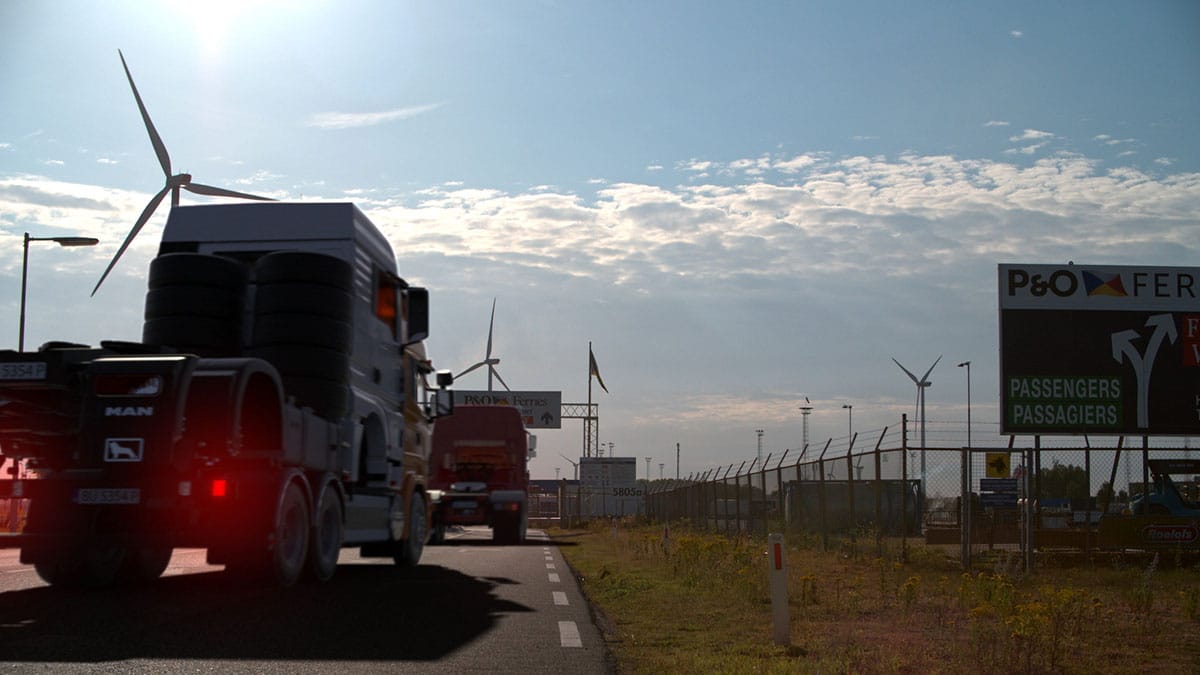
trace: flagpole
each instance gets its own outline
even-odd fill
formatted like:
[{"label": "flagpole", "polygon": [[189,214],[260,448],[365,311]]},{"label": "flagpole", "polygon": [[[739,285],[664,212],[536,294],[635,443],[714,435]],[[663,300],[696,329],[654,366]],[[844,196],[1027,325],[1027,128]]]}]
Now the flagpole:
[{"label": "flagpole", "polygon": [[587,373],[588,387],[588,398],[587,405],[586,422],[584,430],[585,434],[584,452],[584,456],[591,457],[591,448],[590,443],[592,434],[591,427],[593,423],[592,416],[592,368],[591,366],[593,357],[592,352],[592,342],[589,340],[588,375]]}]

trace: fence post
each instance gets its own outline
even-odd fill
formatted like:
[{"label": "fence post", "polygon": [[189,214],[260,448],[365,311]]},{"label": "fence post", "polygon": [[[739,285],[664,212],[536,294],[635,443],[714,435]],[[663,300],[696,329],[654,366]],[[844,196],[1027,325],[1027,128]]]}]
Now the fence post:
[{"label": "fence post", "polygon": [[818,459],[818,477],[819,481],[818,490],[818,498],[821,522],[823,550],[828,550],[829,539],[826,503],[826,493],[824,463],[824,457],[831,443],[832,439],[828,439],[827,442]]},{"label": "fence post", "polygon": [[789,610],[787,596],[787,575],[783,534],[773,533],[768,535],[768,548],[769,580],[772,609],[774,642],[778,645],[786,645],[790,643]]}]

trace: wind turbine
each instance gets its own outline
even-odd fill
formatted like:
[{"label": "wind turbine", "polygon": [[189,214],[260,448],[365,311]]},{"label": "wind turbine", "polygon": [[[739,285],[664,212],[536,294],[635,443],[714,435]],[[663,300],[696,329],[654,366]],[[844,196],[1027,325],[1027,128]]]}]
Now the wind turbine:
[{"label": "wind turbine", "polygon": [[148,203],[92,291],[93,296],[136,236],[145,225],[168,192],[172,194],[171,207],[178,206],[181,189],[202,195],[268,201],[275,201],[269,198],[206,185],[192,182],[192,176],[186,173],[172,174],[171,163],[166,147],[153,124],[134,82],[123,55],[119,49],[120,59],[159,162],[166,179],[165,185]]},{"label": "wind turbine", "polygon": [[474,370],[486,365],[488,369],[488,392],[493,390],[492,380],[493,376],[504,386],[507,391],[511,391],[511,389],[504,381],[499,374],[495,367],[500,361],[499,357],[494,358],[491,356],[492,352],[494,317],[496,302],[494,297],[489,325],[489,329],[484,360],[476,363],[454,377],[455,380],[460,380],[462,376],[471,372]]},{"label": "wind turbine", "polygon": [[892,356],[892,360],[907,374],[917,387],[917,404],[919,408],[919,413],[921,429],[920,437],[921,449],[920,469],[922,494],[924,496],[926,476],[926,431],[925,408],[925,391],[931,384],[928,378],[934,368],[943,356],[939,356],[922,377],[918,378]]}]

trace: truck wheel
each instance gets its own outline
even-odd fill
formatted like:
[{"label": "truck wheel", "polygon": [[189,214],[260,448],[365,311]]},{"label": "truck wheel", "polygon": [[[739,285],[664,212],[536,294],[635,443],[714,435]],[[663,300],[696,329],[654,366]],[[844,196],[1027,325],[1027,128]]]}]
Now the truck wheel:
[{"label": "truck wheel", "polygon": [[294,282],[316,283],[343,289],[349,291],[353,289],[353,269],[349,263],[332,255],[306,251],[277,251],[263,256],[256,262],[255,269],[256,284],[270,284]]},{"label": "truck wheel", "polygon": [[258,284],[255,296],[255,314],[262,315],[281,313],[302,313],[350,322],[353,317],[353,294],[342,289],[315,283],[291,282],[291,283]]},{"label": "truck wheel", "polygon": [[426,530],[426,508],[424,498],[422,494],[414,490],[410,503],[408,518],[408,536],[405,540],[393,540],[393,559],[397,566],[408,568],[414,567],[419,563],[428,534]]},{"label": "truck wheel", "polygon": [[255,347],[250,350],[250,355],[263,359],[273,364],[283,377],[293,376],[315,378],[348,384],[349,376],[350,356],[345,352],[315,347],[291,344]]},{"label": "truck wheel", "polygon": [[255,347],[282,345],[310,346],[330,349],[345,354],[351,351],[353,335],[351,324],[341,320],[310,314],[274,313],[270,314],[257,314],[254,321],[252,342]]},{"label": "truck wheel", "polygon": [[143,319],[152,319],[170,316],[198,316],[215,318],[240,322],[243,301],[241,294],[231,289],[201,286],[168,286],[149,290],[146,295]]},{"label": "truck wheel", "polygon": [[322,491],[316,507],[309,550],[309,572],[315,580],[322,582],[328,581],[335,574],[343,540],[343,511],[341,502],[336,490],[332,488],[332,484],[327,483]]},{"label": "truck wheel", "polygon": [[145,320],[143,328],[143,340],[144,344],[172,346],[181,349],[195,349],[202,352],[210,351],[226,355],[239,353],[241,349],[241,325],[236,321],[209,317],[193,316],[167,316]]},{"label": "truck wheel", "polygon": [[160,255],[151,261],[148,272],[148,288],[153,289],[172,286],[208,286],[239,291],[246,286],[248,271],[243,264],[231,258],[215,255],[185,252]]},{"label": "truck wheel", "polygon": [[428,543],[431,545],[441,545],[445,543],[446,526],[435,513]]},{"label": "truck wheel", "polygon": [[293,585],[299,578],[305,567],[308,552],[310,525],[309,510],[303,492],[297,484],[289,482],[281,495],[275,520],[271,566],[275,576],[280,585],[285,587]]},{"label": "truck wheel", "polygon": [[124,562],[120,571],[120,581],[134,584],[147,582],[158,578],[164,573],[169,564],[174,550],[168,546],[151,546],[133,549],[126,551]]},{"label": "truck wheel", "polygon": [[81,552],[78,560],[67,562],[68,566],[78,565],[78,571],[68,571],[68,585],[76,582],[83,587],[92,588],[103,588],[111,586],[118,580],[119,574],[124,565],[127,554],[127,549],[120,547],[102,547],[90,545]]}]

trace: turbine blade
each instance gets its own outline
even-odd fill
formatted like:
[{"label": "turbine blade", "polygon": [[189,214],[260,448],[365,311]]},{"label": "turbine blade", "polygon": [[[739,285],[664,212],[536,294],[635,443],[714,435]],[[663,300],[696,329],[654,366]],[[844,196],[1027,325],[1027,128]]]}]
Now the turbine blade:
[{"label": "turbine blade", "polygon": [[169,190],[170,186],[164,188],[153,197],[147,205],[124,241],[121,245],[92,291],[93,296],[126,250],[134,238],[144,226]]},{"label": "turbine blade", "polygon": [[942,357],[942,355],[940,355],[931,366],[922,378],[921,383],[924,384],[928,384],[927,379]]},{"label": "turbine blade", "polygon": [[172,174],[170,158],[164,144],[155,128],[137,89],[122,52],[118,50],[123,67],[148,133],[152,144],[165,176],[169,178]]},{"label": "turbine blade", "polygon": [[467,374],[477,369],[482,366],[486,365],[486,362],[480,362],[471,366],[454,377],[455,381]]},{"label": "turbine blade", "polygon": [[485,355],[485,359],[490,358],[492,349],[493,338],[494,316],[496,303],[496,299],[494,297],[491,313],[491,317],[489,321],[489,330]]},{"label": "turbine blade", "polygon": [[914,383],[919,385],[920,382],[913,373],[912,373],[901,364],[893,357],[892,358],[893,362],[898,366],[911,378]]},{"label": "turbine blade", "polygon": [[182,186],[185,190],[198,194],[212,196],[229,197],[265,201],[275,201],[273,198],[265,197],[202,184],[193,183],[189,183]]},{"label": "turbine blade", "polygon": [[496,379],[505,387],[506,391],[512,391],[510,387],[507,385],[498,372],[493,368],[489,366],[489,373],[495,375]]}]

